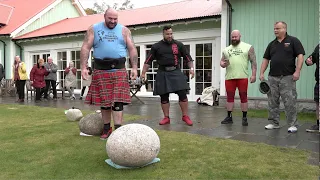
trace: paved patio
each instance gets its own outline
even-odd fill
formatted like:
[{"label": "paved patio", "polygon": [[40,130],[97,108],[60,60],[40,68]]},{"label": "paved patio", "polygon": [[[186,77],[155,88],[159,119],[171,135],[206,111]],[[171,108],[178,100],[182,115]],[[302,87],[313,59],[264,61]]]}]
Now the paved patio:
[{"label": "paved patio", "polygon": [[[200,106],[194,102],[190,102],[189,107],[189,113],[190,117],[194,122],[194,126],[187,126],[181,119],[181,115],[180,108],[177,102],[171,102],[170,114],[171,124],[162,126],[157,123],[161,120],[163,116],[159,101],[159,99],[155,98],[151,99],[147,98],[141,98],[146,104],[142,104],[138,101],[134,99],[131,105],[125,107],[124,113],[140,115],[148,117],[148,118],[134,122],[138,123],[145,124],[155,129],[162,130],[185,132],[220,138],[231,139],[259,143],[263,143],[276,146],[301,149],[313,152],[309,158],[308,163],[315,165],[319,165],[319,143],[320,133],[308,133],[304,130],[313,124],[309,123],[301,123],[297,133],[291,134],[287,132],[287,128],[284,121],[281,121],[282,128],[275,130],[265,130],[264,126],[269,122],[265,119],[260,119],[256,118],[252,119],[248,119],[249,126],[245,127],[241,126],[241,117],[233,117],[234,123],[231,125],[221,125],[220,121],[224,119],[226,115],[225,109],[220,107]],[[68,109],[73,106],[82,109],[88,109],[95,110],[99,108],[87,105],[86,105],[80,100],[70,101],[72,100],[61,100],[36,103],[30,100],[21,104],[51,107],[56,107]],[[0,99],[0,103],[11,104],[16,104],[14,98],[5,97]]]}]

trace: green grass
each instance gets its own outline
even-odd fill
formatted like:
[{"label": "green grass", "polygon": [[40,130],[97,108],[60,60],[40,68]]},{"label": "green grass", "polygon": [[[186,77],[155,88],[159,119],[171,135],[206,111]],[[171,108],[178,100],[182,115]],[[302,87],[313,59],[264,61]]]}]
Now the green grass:
[{"label": "green grass", "polygon": [[[78,123],[67,121],[62,109],[44,108],[34,106],[0,105],[0,179],[316,179],[319,174],[319,168],[306,164],[310,152],[293,149],[276,147],[260,143],[250,143],[232,140],[220,139],[185,133],[162,131],[157,131],[161,141],[161,149],[159,154],[160,162],[140,169],[130,170],[116,170],[103,161],[108,158],[106,153],[105,142],[96,137],[79,137]],[[124,120],[129,121],[142,118],[140,116],[126,115]]]},{"label": "green grass", "polygon": [[[247,117],[256,118],[263,118],[267,119],[268,117],[268,112],[267,110],[263,110],[249,109],[247,115]],[[310,122],[314,123],[316,119],[316,113],[312,113],[300,112],[302,113],[298,113],[297,120],[303,122]],[[233,113],[234,116],[242,116],[242,111],[237,109]],[[284,112],[281,112],[280,115],[280,120],[286,120],[286,117]]]}]

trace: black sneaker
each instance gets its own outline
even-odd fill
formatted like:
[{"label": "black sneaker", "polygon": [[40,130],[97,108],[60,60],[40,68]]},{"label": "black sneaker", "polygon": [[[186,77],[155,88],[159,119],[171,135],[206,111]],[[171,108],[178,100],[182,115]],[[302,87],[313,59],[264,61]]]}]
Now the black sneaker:
[{"label": "black sneaker", "polygon": [[233,122],[232,117],[226,117],[222,122],[221,120],[221,124],[233,124]]},{"label": "black sneaker", "polygon": [[320,132],[319,130],[319,126],[318,125],[314,125],[309,128],[305,130],[308,132]]},{"label": "black sneaker", "polygon": [[247,118],[245,117],[243,117],[242,120],[242,126],[248,126]]}]

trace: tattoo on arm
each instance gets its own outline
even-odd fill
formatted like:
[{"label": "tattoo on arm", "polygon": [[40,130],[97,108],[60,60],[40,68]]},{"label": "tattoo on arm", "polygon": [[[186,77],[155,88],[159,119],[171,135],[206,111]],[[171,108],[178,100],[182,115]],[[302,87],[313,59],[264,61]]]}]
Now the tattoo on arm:
[{"label": "tattoo on arm", "polygon": [[137,68],[138,59],[138,55],[137,50],[135,46],[131,32],[128,28],[125,29],[126,35],[126,41],[129,52],[129,53],[131,64],[133,68]]},{"label": "tattoo on arm", "polygon": [[249,59],[251,63],[252,73],[254,75],[256,75],[257,65],[255,52],[253,46],[252,46],[249,51],[248,54]]}]

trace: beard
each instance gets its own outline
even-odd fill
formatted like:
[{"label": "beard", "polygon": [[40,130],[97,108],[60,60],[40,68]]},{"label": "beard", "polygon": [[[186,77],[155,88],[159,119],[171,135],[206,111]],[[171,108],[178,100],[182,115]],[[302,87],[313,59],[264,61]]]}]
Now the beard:
[{"label": "beard", "polygon": [[232,40],[231,42],[233,46],[235,46],[239,44],[240,42],[240,40]]},{"label": "beard", "polygon": [[164,38],[164,40],[163,38],[164,42],[166,42],[168,44],[173,44],[174,41],[173,38],[170,40],[168,40]]},{"label": "beard", "polygon": [[107,27],[110,29],[114,29],[116,27],[117,23],[112,23],[108,22],[110,23],[106,23]]}]

